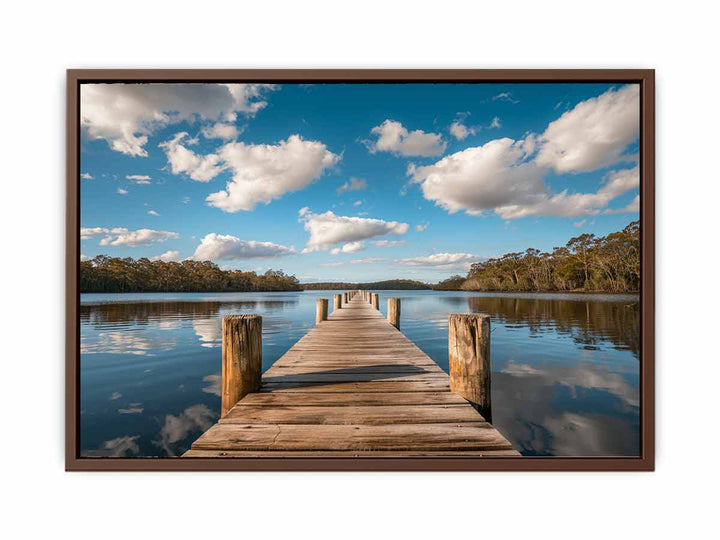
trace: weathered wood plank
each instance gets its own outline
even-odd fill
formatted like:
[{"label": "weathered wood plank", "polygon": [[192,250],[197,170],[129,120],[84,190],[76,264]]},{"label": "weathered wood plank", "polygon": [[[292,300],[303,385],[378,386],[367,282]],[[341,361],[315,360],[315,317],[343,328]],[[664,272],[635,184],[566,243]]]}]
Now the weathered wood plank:
[{"label": "weathered wood plank", "polygon": [[449,381],[438,379],[439,380],[421,381],[379,381],[332,383],[263,383],[259,392],[290,392],[294,393],[317,392],[426,392],[449,391]]},{"label": "weathered wood plank", "polygon": [[452,392],[385,392],[381,393],[365,392],[353,392],[333,393],[313,392],[304,394],[301,400],[290,393],[274,392],[270,393],[256,393],[250,394],[237,404],[235,408],[246,406],[289,406],[301,404],[305,406],[325,406],[344,407],[367,406],[418,405],[432,406],[437,405],[466,405],[467,401],[457,394]]},{"label": "weathered wood plank", "polygon": [[219,450],[390,450],[398,451],[409,450],[512,450],[508,441],[486,422],[455,424],[451,423],[435,424],[369,425],[290,425],[216,424],[191,445],[193,449]]},{"label": "weathered wood plank", "polygon": [[471,458],[476,457],[489,458],[516,457],[520,455],[516,450],[494,450],[472,451],[461,450],[439,451],[406,451],[400,452],[392,451],[256,451],[220,450],[208,450],[190,449],[181,457],[186,458],[359,458],[397,458],[414,457],[418,458],[429,457],[451,458],[461,457]]},{"label": "weathered wood plank", "polygon": [[477,422],[482,420],[473,409],[465,404],[458,405],[410,406],[405,405],[347,406],[299,406],[255,407],[250,406],[234,407],[219,423],[258,424],[360,424],[369,425],[392,424],[419,424]]},{"label": "weathered wood plank", "polygon": [[407,373],[377,373],[355,372],[352,370],[336,370],[332,372],[302,373],[297,374],[279,375],[268,376],[263,378],[265,382],[270,385],[275,383],[280,384],[285,384],[300,383],[304,384],[327,383],[358,382],[387,381],[435,381],[446,382],[447,378],[444,374],[427,372]]}]

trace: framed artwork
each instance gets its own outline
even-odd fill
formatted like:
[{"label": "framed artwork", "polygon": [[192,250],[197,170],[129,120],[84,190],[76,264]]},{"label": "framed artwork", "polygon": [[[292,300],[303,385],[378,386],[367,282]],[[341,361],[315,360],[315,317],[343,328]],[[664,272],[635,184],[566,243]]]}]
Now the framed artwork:
[{"label": "framed artwork", "polygon": [[654,470],[654,72],[650,70],[69,70],[67,78],[67,150],[66,469],[82,470]]}]

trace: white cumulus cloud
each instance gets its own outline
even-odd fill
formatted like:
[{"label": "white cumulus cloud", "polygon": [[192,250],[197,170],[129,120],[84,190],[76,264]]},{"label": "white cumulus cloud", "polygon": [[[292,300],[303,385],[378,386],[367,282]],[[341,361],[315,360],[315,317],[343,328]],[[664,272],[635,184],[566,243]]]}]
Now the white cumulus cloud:
[{"label": "white cumulus cloud", "polygon": [[276,87],[272,85],[252,84],[167,83],[135,84],[110,83],[106,84],[81,84],[81,101],[80,112],[81,126],[88,138],[105,140],[113,150],[132,156],[148,156],[145,145],[155,131],[168,125],[186,120],[201,120],[234,122],[238,113],[253,115],[268,104],[263,97]]},{"label": "white cumulus cloud", "polygon": [[83,173],[80,175],[81,179],[89,180],[93,180],[95,178],[89,173]]},{"label": "white cumulus cloud", "polygon": [[458,120],[455,120],[451,125],[449,129],[450,133],[458,140],[464,140],[469,134],[474,134],[474,130],[471,128],[469,128]]},{"label": "white cumulus cloud", "polygon": [[154,256],[149,259],[152,261],[162,261],[166,262],[175,261],[179,261],[181,257],[180,256],[180,252],[175,250],[169,250],[158,256]]},{"label": "white cumulus cloud", "polygon": [[377,136],[376,140],[366,142],[371,153],[383,151],[405,156],[437,156],[443,153],[447,147],[447,143],[443,141],[441,135],[434,133],[427,133],[420,130],[410,131],[397,121],[387,119],[380,125],[372,128],[371,135]]},{"label": "white cumulus cloud", "polygon": [[489,124],[485,125],[469,126],[465,125],[465,120],[470,113],[458,113],[458,118],[454,120],[449,129],[450,133],[458,140],[463,140],[470,135],[474,135],[484,129],[496,129],[502,127],[501,121],[498,116],[493,117]]},{"label": "white cumulus cloud", "polygon": [[226,124],[217,122],[211,126],[203,127],[202,132],[204,137],[210,139],[216,139],[231,140],[236,138],[239,134],[238,130],[234,124]]},{"label": "white cumulus cloud", "polygon": [[307,207],[300,210],[300,219],[304,224],[305,230],[309,232],[310,236],[304,252],[310,252],[329,249],[336,245],[362,241],[375,237],[390,235],[401,235],[406,233],[409,227],[407,223],[377,219],[345,216],[339,216],[330,211],[320,214],[314,214]]},{"label": "white cumulus cloud", "polygon": [[367,184],[365,180],[360,178],[356,178],[352,177],[349,181],[345,183],[337,189],[337,193],[340,195],[347,191],[354,191],[363,190],[367,188]]},{"label": "white cumulus cloud", "polygon": [[604,184],[594,193],[569,193],[565,190],[557,194],[542,193],[535,202],[528,204],[512,204],[496,208],[495,212],[505,219],[511,219],[530,216],[538,216],[547,215],[565,217],[575,217],[587,215],[596,215],[614,199],[639,186],[639,167],[616,171],[612,171],[606,175]]},{"label": "white cumulus cloud", "polygon": [[541,173],[536,165],[527,159],[528,155],[524,141],[515,141],[509,138],[491,140],[482,146],[474,147],[450,155],[431,165],[419,167],[411,165],[408,170],[413,182],[420,183],[424,197],[451,213],[463,210],[470,214],[480,214],[484,211],[508,204],[535,202],[544,189]]},{"label": "white cumulus cloud", "polygon": [[173,138],[158,145],[165,150],[166,155],[172,174],[177,175],[183,173],[187,174],[191,179],[201,182],[208,182],[223,171],[224,168],[220,162],[219,156],[215,154],[199,155],[182,144],[182,141],[188,136],[188,132],[181,132],[176,134]]},{"label": "white cumulus cloud", "polygon": [[420,167],[411,164],[407,171],[413,182],[420,184],[424,197],[451,213],[463,210],[470,215],[479,215],[487,211],[493,211],[504,219],[512,219],[530,216],[550,216],[573,217],[598,214],[611,200],[639,186],[639,172],[637,167],[614,171],[607,174],[603,185],[595,193],[571,193],[567,190],[554,194],[549,190],[544,181],[549,168],[539,166],[532,158],[537,142],[534,136],[530,135],[520,141],[504,138],[492,140],[482,146],[470,148],[445,157],[434,164]]},{"label": "white cumulus cloud", "polygon": [[112,228],[96,227],[90,228],[82,227],[80,233],[82,241],[98,236],[103,236],[100,242],[100,246],[117,246],[126,245],[132,247],[144,245],[148,245],[155,242],[162,242],[171,238],[178,238],[180,234],[173,232],[148,229],[139,229],[134,231],[121,227]]},{"label": "white cumulus cloud", "polygon": [[609,214],[634,213],[640,213],[640,198],[637,194],[632,201],[626,206],[622,208],[616,209],[610,209],[605,211],[604,213]]},{"label": "white cumulus cloud", "polygon": [[628,146],[636,141],[639,135],[640,101],[639,85],[633,84],[616,89],[611,89],[599,96],[579,103],[571,110],[566,112],[558,119],[550,123],[538,141],[540,146],[536,161],[539,166],[551,168],[560,173],[588,171],[611,165],[623,160],[635,160],[634,156],[623,155]]},{"label": "white cumulus cloud", "polygon": [[241,142],[229,143],[221,148],[218,153],[223,162],[233,173],[233,179],[227,184],[226,189],[209,195],[206,199],[208,204],[227,212],[250,211],[259,203],[268,203],[286,193],[301,190],[322,175],[324,171],[339,162],[341,156],[331,153],[324,144],[318,141],[308,141],[297,135],[292,135],[285,141],[281,141],[276,145],[261,144],[257,145],[248,145]]},{"label": "white cumulus cloud", "polygon": [[357,241],[355,242],[350,242],[345,244],[340,248],[335,248],[331,250],[331,254],[335,255],[343,253],[354,253],[365,249],[365,244],[361,241]]},{"label": "white cumulus cloud", "polygon": [[428,256],[421,256],[394,260],[395,264],[401,266],[430,267],[440,269],[468,269],[472,263],[483,259],[479,256],[467,253],[439,253]]},{"label": "white cumulus cloud", "polygon": [[295,248],[268,242],[243,240],[231,235],[223,235],[211,233],[205,236],[194,252],[192,259],[200,261],[205,260],[215,261],[240,260],[259,258],[274,258],[296,253]]}]

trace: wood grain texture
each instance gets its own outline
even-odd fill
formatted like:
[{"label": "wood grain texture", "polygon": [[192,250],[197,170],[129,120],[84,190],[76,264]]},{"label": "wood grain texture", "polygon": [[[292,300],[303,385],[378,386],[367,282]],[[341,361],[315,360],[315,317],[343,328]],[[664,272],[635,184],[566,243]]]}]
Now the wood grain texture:
[{"label": "wood grain texture", "polygon": [[262,367],[262,317],[258,315],[223,316],[222,325],[222,390],[221,415],[225,415],[237,402],[250,392],[255,392],[260,388]]},{"label": "wood grain texture", "polygon": [[322,299],[317,299],[316,304],[316,325],[318,325],[323,321],[327,320],[328,314],[328,299],[320,298]]},{"label": "wood grain texture", "polygon": [[[379,296],[367,291],[354,291],[347,294],[334,294],[336,309],[304,336],[262,376],[262,384],[254,391],[246,395],[195,442],[184,458],[336,457],[444,457],[503,457],[519,455],[502,435],[458,393],[450,391],[450,378],[424,353],[376,310]],[[393,311],[399,320],[399,300]]]},{"label": "wood grain texture", "polygon": [[491,422],[491,406],[490,319],[489,315],[481,314],[451,314],[449,318],[448,332],[450,385],[451,390],[458,393],[467,400],[486,418]]},{"label": "wood grain texture", "polygon": [[387,305],[387,319],[391,325],[400,330],[400,324],[401,308],[400,299],[396,298],[388,298]]}]

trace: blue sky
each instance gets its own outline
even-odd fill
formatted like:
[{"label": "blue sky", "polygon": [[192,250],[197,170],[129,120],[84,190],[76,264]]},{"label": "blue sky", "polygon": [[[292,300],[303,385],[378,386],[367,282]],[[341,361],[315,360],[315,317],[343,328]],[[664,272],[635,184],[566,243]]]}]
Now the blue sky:
[{"label": "blue sky", "polygon": [[582,233],[608,234],[637,219],[639,94],[637,86],[598,84],[486,84],[144,85],[83,85],[81,93],[81,252],[83,256],[162,257],[166,260],[210,259],[222,267],[249,270],[283,269],[304,281],[364,281],[397,278],[437,281],[466,270],[470,262],[532,247],[547,251]]}]

